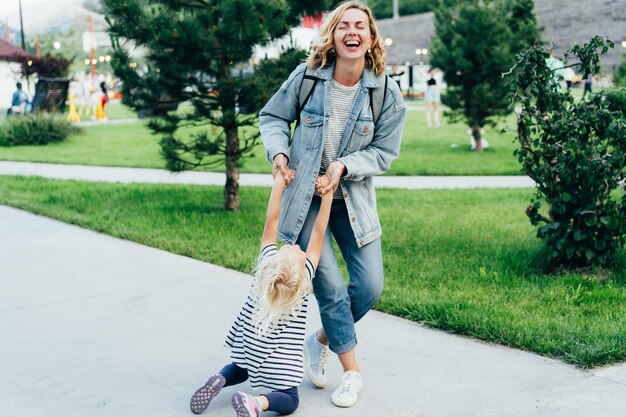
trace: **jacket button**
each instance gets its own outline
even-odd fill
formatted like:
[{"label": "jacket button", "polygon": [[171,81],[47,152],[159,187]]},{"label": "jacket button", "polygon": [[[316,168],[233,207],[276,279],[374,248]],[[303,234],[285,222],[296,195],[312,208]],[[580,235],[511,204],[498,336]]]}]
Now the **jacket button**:
[{"label": "jacket button", "polygon": [[353,216],[351,220],[353,221],[351,222],[355,222],[357,220],[356,217]]},{"label": "jacket button", "polygon": [[361,130],[365,133],[368,132],[369,129],[368,126],[364,126],[363,130]]},{"label": "jacket button", "polygon": [[311,118],[309,117],[308,116],[305,122],[305,123],[310,124],[311,122]]},{"label": "jacket button", "polygon": [[348,192],[344,193],[344,198],[348,198],[348,193],[346,193]]}]

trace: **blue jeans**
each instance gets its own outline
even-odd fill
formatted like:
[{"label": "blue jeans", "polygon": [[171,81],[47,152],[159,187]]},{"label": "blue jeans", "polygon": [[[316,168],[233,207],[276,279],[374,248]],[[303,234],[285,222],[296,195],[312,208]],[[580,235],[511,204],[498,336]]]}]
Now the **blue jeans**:
[{"label": "blue jeans", "polygon": [[[359,248],[355,239],[345,203],[343,199],[335,199],[332,205],[329,223],[325,236],[321,257],[313,281],[314,292],[319,306],[322,324],[332,351],[339,354],[352,350],[357,345],[355,324],[370,310],[380,297],[383,289],[383,269],[381,240],[377,239],[366,245]],[[315,195],[297,242],[304,251],[307,247],[311,232],[319,211],[320,198]],[[336,241],[346,263],[350,279],[347,289],[333,250],[331,234]]]}]

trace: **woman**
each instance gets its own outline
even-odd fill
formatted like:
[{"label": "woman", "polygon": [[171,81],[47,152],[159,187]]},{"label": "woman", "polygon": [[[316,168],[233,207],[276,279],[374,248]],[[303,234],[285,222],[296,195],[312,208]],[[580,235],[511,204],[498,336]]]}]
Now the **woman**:
[{"label": "woman", "polygon": [[[284,243],[297,243],[304,248],[309,239],[320,205],[320,194],[334,193],[330,219],[313,287],[319,306],[323,328],[309,337],[305,343],[305,371],[314,385],[323,388],[327,384],[325,368],[330,349],[337,354],[344,370],[342,381],[331,397],[336,406],[349,407],[355,404],[362,382],[355,351],[356,341],[355,323],[367,313],[379,298],[383,287],[382,251],[380,242],[381,230],[377,212],[372,176],[385,173],[398,155],[406,109],[400,90],[395,82],[379,84],[377,76],[384,74],[384,48],[370,9],[356,2],[341,3],[330,15],[321,30],[321,43],[313,48],[306,64],[299,65],[260,112],[260,128],[268,159],[273,165],[273,174],[289,178],[289,169],[296,170],[295,185],[287,188],[282,202],[279,237]],[[304,108],[299,110],[299,92],[307,67],[315,69],[316,82]],[[331,234],[335,239],[345,259],[351,283],[346,287],[331,245]],[[370,94],[377,88],[386,88],[382,108],[375,124]],[[315,181],[320,173],[326,173],[330,178],[329,185],[315,189]],[[290,146],[290,123],[299,116],[299,121]]]},{"label": "woman", "polygon": [[426,116],[427,127],[432,127],[432,121],[434,118],[434,124],[436,128],[440,126],[439,114],[440,94],[440,90],[435,79],[435,69],[431,68],[427,73],[431,76],[427,81],[427,87],[425,96]]}]

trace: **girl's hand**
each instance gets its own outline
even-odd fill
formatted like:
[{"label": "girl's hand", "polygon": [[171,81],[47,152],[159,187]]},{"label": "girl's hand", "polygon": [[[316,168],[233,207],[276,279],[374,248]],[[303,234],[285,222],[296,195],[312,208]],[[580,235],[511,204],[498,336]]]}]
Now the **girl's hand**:
[{"label": "girl's hand", "polygon": [[316,190],[319,194],[326,187],[328,186],[330,182],[330,178],[328,174],[325,174],[318,177],[315,184]]},{"label": "girl's hand", "polygon": [[329,184],[322,188],[320,192],[320,190],[317,191],[322,195],[326,195],[325,194],[330,191],[334,193],[337,189],[339,185],[340,180],[343,175],[345,171],[345,166],[341,161],[336,160],[330,164],[327,170],[325,175],[329,177]]},{"label": "girl's hand", "polygon": [[289,168],[285,168],[283,172],[279,175],[275,175],[274,178],[274,183],[283,184],[281,185],[286,186],[288,185],[292,182],[295,177],[295,171]]},{"label": "girl's hand", "polygon": [[290,169],[288,166],[288,159],[284,154],[280,153],[274,157],[273,162],[272,175],[274,179],[278,176],[282,176],[288,186],[295,177],[295,171]]}]

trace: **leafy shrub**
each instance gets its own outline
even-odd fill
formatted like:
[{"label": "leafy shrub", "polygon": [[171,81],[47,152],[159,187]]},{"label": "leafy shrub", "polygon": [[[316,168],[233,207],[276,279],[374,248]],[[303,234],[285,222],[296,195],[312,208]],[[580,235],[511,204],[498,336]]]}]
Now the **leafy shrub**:
[{"label": "leafy shrub", "polygon": [[[626,233],[626,194],[613,192],[624,186],[624,169],[626,149],[626,122],[623,104],[617,93],[599,93],[577,102],[568,91],[561,91],[558,79],[546,63],[550,53],[542,46],[536,45],[520,55],[515,71],[512,98],[522,108],[518,116],[518,139],[520,146],[516,153],[525,173],[537,183],[535,196],[526,212],[532,224],[539,226],[537,234],[550,250],[551,259],[550,266],[578,267],[595,266],[608,266],[614,262],[617,251],[623,247]],[[599,69],[598,49],[605,53],[613,43],[595,36],[590,42],[582,47],[576,45],[567,55],[577,57],[580,73],[587,70],[596,75]],[[542,209],[543,202],[548,204]]]},{"label": "leafy shrub", "polygon": [[0,125],[0,146],[39,145],[43,145],[53,142],[59,142],[64,140],[70,135],[77,132],[78,128],[72,126],[63,116],[42,112],[39,112],[31,114],[7,117],[4,124]]},{"label": "leafy shrub", "polygon": [[53,56],[49,53],[39,58],[29,57],[23,59],[21,63],[21,73],[25,78],[36,74],[40,78],[54,78],[65,77],[68,75],[70,66],[74,59],[69,60],[62,57]]}]

